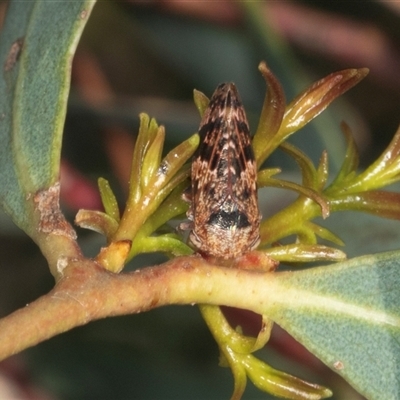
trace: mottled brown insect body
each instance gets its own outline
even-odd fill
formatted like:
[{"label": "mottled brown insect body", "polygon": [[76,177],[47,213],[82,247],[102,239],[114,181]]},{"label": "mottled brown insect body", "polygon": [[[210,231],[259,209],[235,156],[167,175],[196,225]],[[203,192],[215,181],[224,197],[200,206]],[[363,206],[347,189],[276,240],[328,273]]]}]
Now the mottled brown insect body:
[{"label": "mottled brown insect body", "polygon": [[256,177],[257,172],[246,115],[234,83],[226,83],[218,86],[212,97],[201,122],[199,130],[200,138],[200,144],[193,161],[191,174],[192,184],[191,206],[187,216],[192,222],[192,230],[189,236],[190,242],[204,255],[227,259],[232,259],[242,255],[256,247],[259,242],[260,213],[258,207]]}]

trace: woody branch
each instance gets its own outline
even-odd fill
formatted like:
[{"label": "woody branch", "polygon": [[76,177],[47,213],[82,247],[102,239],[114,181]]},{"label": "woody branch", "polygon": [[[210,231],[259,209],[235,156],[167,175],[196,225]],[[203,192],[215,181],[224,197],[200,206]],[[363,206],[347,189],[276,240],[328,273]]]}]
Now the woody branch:
[{"label": "woody branch", "polygon": [[56,285],[52,291],[23,308],[0,320],[0,360],[74,327],[105,317],[138,313],[162,306],[174,304],[191,304],[196,303],[232,306],[251,310],[262,315],[274,302],[274,295],[279,291],[275,283],[276,274],[227,268],[207,264],[202,258],[195,256],[178,258],[156,267],[150,267],[125,274],[110,273],[91,260],[83,259],[72,259],[64,272],[64,276]]}]

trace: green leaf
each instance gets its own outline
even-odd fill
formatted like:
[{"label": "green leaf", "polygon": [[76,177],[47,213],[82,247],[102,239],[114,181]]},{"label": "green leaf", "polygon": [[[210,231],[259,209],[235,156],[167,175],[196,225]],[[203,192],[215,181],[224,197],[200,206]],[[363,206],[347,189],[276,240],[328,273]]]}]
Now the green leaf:
[{"label": "green leaf", "polygon": [[321,79],[313,84],[297,96],[287,105],[286,110],[282,124],[286,133],[282,136],[287,137],[289,133],[298,130],[322,112],[332,101],[355,85],[367,75],[369,71],[367,68],[362,68],[358,69],[347,69],[333,73]]},{"label": "green leaf", "polygon": [[94,210],[84,210],[80,209],[75,218],[75,224],[82,228],[89,229],[104,235],[109,242],[112,237],[118,229],[118,222],[111,216],[109,214]]},{"label": "green leaf", "polygon": [[259,69],[267,85],[267,90],[257,129],[253,139],[253,147],[257,164],[257,165],[261,166],[264,161],[279,144],[279,138],[274,137],[279,129],[281,124],[285,109],[285,96],[281,84],[267,66],[265,62],[260,62]]},{"label": "green leaf", "polygon": [[328,389],[319,385],[308,382],[281,371],[276,370],[260,360],[251,355],[242,356],[242,364],[245,366],[247,374],[256,387],[263,391],[271,393],[280,398],[296,400],[318,400],[333,396],[332,392]]},{"label": "green leaf", "polygon": [[317,187],[317,172],[314,165],[312,161],[308,156],[295,146],[287,142],[281,143],[281,149],[292,157],[296,162],[301,169],[302,177],[302,185],[310,187],[314,189]]},{"label": "green leaf", "polygon": [[337,176],[331,185],[332,187],[347,179],[354,177],[359,164],[359,155],[357,147],[350,129],[348,125],[344,123],[341,124],[342,131],[346,140],[347,146],[345,157],[343,163]]},{"label": "green leaf", "polygon": [[338,197],[330,202],[330,204],[333,210],[347,210],[345,211],[353,210],[365,212],[376,215],[382,218],[387,218],[400,220],[400,193],[396,192],[381,191],[375,190],[377,191],[371,191],[360,193],[345,195]]},{"label": "green leaf", "polygon": [[34,193],[54,185],[58,181],[61,142],[66,110],[66,104],[69,90],[71,62],[76,46],[86,22],[94,5],[94,0],[78,0],[71,2],[37,0],[25,2],[16,1],[10,2],[0,41],[0,64],[3,69],[0,81],[0,168],[0,204],[11,216],[16,224],[33,234],[36,230],[29,226],[33,213],[33,203],[28,201]]},{"label": "green leaf", "polygon": [[98,178],[98,185],[104,209],[107,215],[117,222],[121,221],[120,220],[120,213],[117,200],[114,194],[108,181],[103,178]]},{"label": "green leaf", "polygon": [[370,400],[381,399],[391,400],[400,399],[400,297],[399,293],[400,281],[400,251],[366,256],[327,267],[314,268],[294,273],[281,273],[276,277],[285,294],[284,299],[278,304],[274,304],[268,315],[335,371],[351,383],[356,389]]},{"label": "green leaf", "polygon": [[[263,187],[268,186],[281,188],[285,189],[289,189],[297,192],[302,195],[308,197],[317,203],[320,207],[322,216],[325,218],[329,216],[329,205],[326,199],[319,193],[307,187],[297,184],[293,182],[273,178],[269,178],[270,170],[263,170],[258,173],[258,181],[259,187]],[[264,175],[264,171],[266,172]]]},{"label": "green leaf", "polygon": [[195,104],[202,118],[203,115],[204,114],[209,102],[209,100],[207,96],[201,92],[195,89],[194,88],[193,95]]},{"label": "green leaf", "polygon": [[314,244],[315,245],[295,244],[291,244],[287,245],[279,246],[269,248],[266,252],[269,256],[275,260],[285,262],[327,261],[342,261],[346,259],[346,254],[340,250],[322,245]]}]

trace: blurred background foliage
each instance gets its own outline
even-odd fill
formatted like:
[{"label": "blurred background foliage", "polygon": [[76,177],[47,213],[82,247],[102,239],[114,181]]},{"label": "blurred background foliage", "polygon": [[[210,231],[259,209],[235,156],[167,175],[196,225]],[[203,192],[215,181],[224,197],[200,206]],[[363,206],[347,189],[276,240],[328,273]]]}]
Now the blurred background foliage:
[{"label": "blurred background foliage", "polygon": [[[197,130],[200,118],[191,99],[194,87],[210,96],[219,83],[230,80],[236,83],[247,111],[251,128],[255,129],[266,88],[256,66],[265,59],[283,85],[288,101],[314,81],[336,70],[358,67],[370,67],[370,74],[364,81],[338,100],[306,129],[290,139],[316,161],[325,147],[329,153],[332,171],[339,167],[345,146],[338,124],[344,119],[351,127],[361,152],[361,164],[366,166],[385,148],[399,124],[400,80],[400,3],[379,0],[362,2],[290,1],[239,2],[226,0],[216,2],[164,0],[133,1],[101,1],[96,5],[81,40],[72,68],[72,84],[64,138],[61,180],[63,208],[71,221],[79,208],[100,208],[95,180],[100,176],[108,178],[123,204],[126,190],[139,113],[146,112],[166,127],[167,148],[174,146]],[[99,321],[59,336],[0,364],[0,398],[31,399],[229,399],[232,387],[230,372],[217,366],[218,358],[217,348],[195,307],[169,307],[141,315]],[[33,243],[12,225],[8,217],[0,214],[0,315],[5,315],[33,300],[50,289],[53,283],[44,260]],[[334,399],[362,399],[348,385],[277,327],[270,343],[261,355],[273,366],[330,387],[335,393]],[[346,217],[330,218],[326,224],[349,244],[344,249],[350,256],[398,248],[398,223],[346,212]],[[260,200],[265,215],[282,207],[287,193],[263,189]],[[230,317],[254,335],[259,322],[256,316],[245,312],[228,310]],[[103,243],[98,235],[78,230],[80,241],[86,255],[94,255]],[[280,152],[266,161],[270,166],[281,167],[290,179],[298,177],[296,167]],[[154,264],[163,261],[159,255],[140,256],[134,267]],[[256,391],[250,384],[243,399],[267,399],[269,395]],[[7,2],[0,2],[0,16],[4,18]]]}]

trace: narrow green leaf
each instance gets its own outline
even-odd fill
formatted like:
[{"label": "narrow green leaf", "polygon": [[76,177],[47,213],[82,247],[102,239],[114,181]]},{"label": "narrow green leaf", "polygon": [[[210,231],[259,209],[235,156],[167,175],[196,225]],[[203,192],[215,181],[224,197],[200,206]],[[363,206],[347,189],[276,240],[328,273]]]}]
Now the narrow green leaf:
[{"label": "narrow green leaf", "polygon": [[400,220],[400,193],[396,192],[380,191],[371,191],[363,193],[358,193],[339,196],[332,200],[330,204],[333,210],[338,211],[344,210],[345,211],[353,210],[358,211],[365,212],[379,216],[379,217]]},{"label": "narrow green leaf", "polygon": [[308,227],[308,228],[312,230],[316,235],[323,239],[328,240],[335,244],[340,246],[344,246],[346,244],[340,238],[332,232],[326,228],[316,224],[309,221],[304,224]]},{"label": "narrow green leaf", "polygon": [[316,171],[317,171],[316,175],[317,185],[316,189],[319,191],[322,191],[326,184],[328,177],[329,168],[328,167],[328,153],[325,151],[323,151]]},{"label": "narrow green leaf", "polygon": [[302,181],[303,185],[311,188],[316,189],[317,187],[317,172],[310,158],[304,153],[299,149],[293,145],[287,142],[281,144],[280,148],[294,159],[299,166],[301,170],[302,174]]},{"label": "narrow green leaf", "polygon": [[321,214],[323,218],[327,218],[329,215],[329,205],[327,199],[322,195],[314,190],[304,186],[289,181],[272,178],[268,178],[269,170],[265,170],[267,173],[265,178],[264,173],[263,175],[264,170],[258,173],[258,182],[260,187],[270,186],[279,188],[292,190],[297,192],[301,195],[304,195],[314,201],[320,206],[321,210]]},{"label": "narrow green leaf", "polygon": [[157,129],[157,125],[155,121],[150,119],[148,115],[142,112],[139,116],[140,121],[139,132],[137,136],[133,154],[129,186],[129,197],[127,204],[133,205],[138,203],[142,195],[141,182],[143,159],[148,148],[153,140],[152,133],[155,133]]},{"label": "narrow green leaf", "polygon": [[286,137],[293,132],[298,130],[317,116],[335,99],[339,96],[344,93],[355,85],[366,76],[369,72],[367,68],[362,68],[358,69],[348,69],[333,73],[316,82],[300,94],[288,104],[282,123],[282,127],[283,137]]},{"label": "narrow green leaf", "polygon": [[265,62],[260,62],[259,69],[267,85],[267,90],[260,118],[256,132],[253,138],[253,147],[256,161],[258,166],[261,166],[265,160],[280,143],[280,138],[274,138],[279,129],[281,124],[285,109],[285,97],[282,86],[272,72],[267,66]]},{"label": "narrow green leaf", "polygon": [[397,181],[400,179],[400,126],[394,136],[391,142],[377,160],[364,171],[354,180],[354,184],[350,184],[352,192],[364,190],[373,190],[388,185]]},{"label": "narrow green leaf", "polygon": [[120,213],[117,200],[112,190],[108,181],[103,178],[98,178],[98,185],[102,201],[103,206],[107,215],[108,215],[118,223],[120,219]]},{"label": "narrow green leaf", "polygon": [[351,174],[356,172],[359,164],[359,156],[357,147],[350,129],[348,125],[342,122],[341,127],[346,140],[347,147],[345,157],[342,165],[340,170],[335,179],[330,186],[333,187],[337,185],[347,177]]},{"label": "narrow green leaf", "polygon": [[60,150],[69,87],[71,62],[78,41],[95,2],[94,0],[79,0],[71,2],[34,0],[26,2],[12,1],[9,6],[0,41],[0,65],[3,70],[0,80],[0,168],[0,204],[11,216],[16,224],[33,235],[37,232],[30,224],[33,213],[33,208],[30,202],[26,201],[29,195],[55,184],[59,176]]},{"label": "narrow green leaf", "polygon": [[321,400],[332,396],[332,392],[328,389],[322,386],[308,382],[286,373],[275,369],[251,355],[246,355],[245,357],[241,357],[243,366],[245,366],[247,374],[256,387],[265,392],[271,393],[280,398],[295,400]]},{"label": "narrow green leaf", "polygon": [[181,167],[188,161],[198,147],[200,138],[198,134],[196,133],[183,142],[178,145],[165,156],[160,165],[160,174],[163,174],[165,177],[165,182],[169,182],[178,172]]},{"label": "narrow green leaf", "polygon": [[195,89],[194,88],[193,97],[194,95],[194,100],[196,107],[197,108],[199,112],[201,117],[202,117],[204,113],[207,108],[209,101],[209,100],[206,95],[199,91]]},{"label": "narrow green leaf", "polygon": [[142,177],[141,175],[142,183],[142,191],[144,192],[148,185],[151,180],[153,179],[160,164],[163,148],[165,137],[165,130],[163,126],[159,126],[153,140],[149,146],[144,156],[141,168],[142,168]]},{"label": "narrow green leaf", "polygon": [[322,245],[314,244],[316,245],[293,244],[289,244],[291,245],[277,246],[266,250],[266,253],[272,258],[281,262],[304,262],[311,261],[309,262],[320,261],[342,261],[346,259],[346,254],[340,250]]},{"label": "narrow green leaf", "polygon": [[367,169],[365,173],[369,172],[368,175],[372,175],[376,173],[381,171],[385,167],[386,167],[396,161],[400,154],[400,126],[396,132],[388,146],[379,158]]},{"label": "narrow green leaf", "polygon": [[89,229],[104,235],[109,242],[112,237],[118,228],[118,224],[116,220],[109,215],[100,211],[90,210],[85,210],[81,209],[77,214],[75,218],[75,224],[82,228]]},{"label": "narrow green leaf", "polygon": [[178,184],[175,188],[161,204],[156,210],[145,222],[140,229],[140,234],[145,236],[149,236],[161,226],[179,215],[183,214],[187,211],[189,204],[182,199],[182,193],[184,189],[188,187],[189,184],[188,181],[183,181],[182,183]]},{"label": "narrow green leaf", "polygon": [[132,250],[127,259],[129,259],[136,255],[140,253],[146,253],[161,252],[171,254],[175,256],[189,255],[193,253],[193,250],[187,245],[180,240],[176,238],[166,235],[159,236],[140,238],[134,244]]}]

